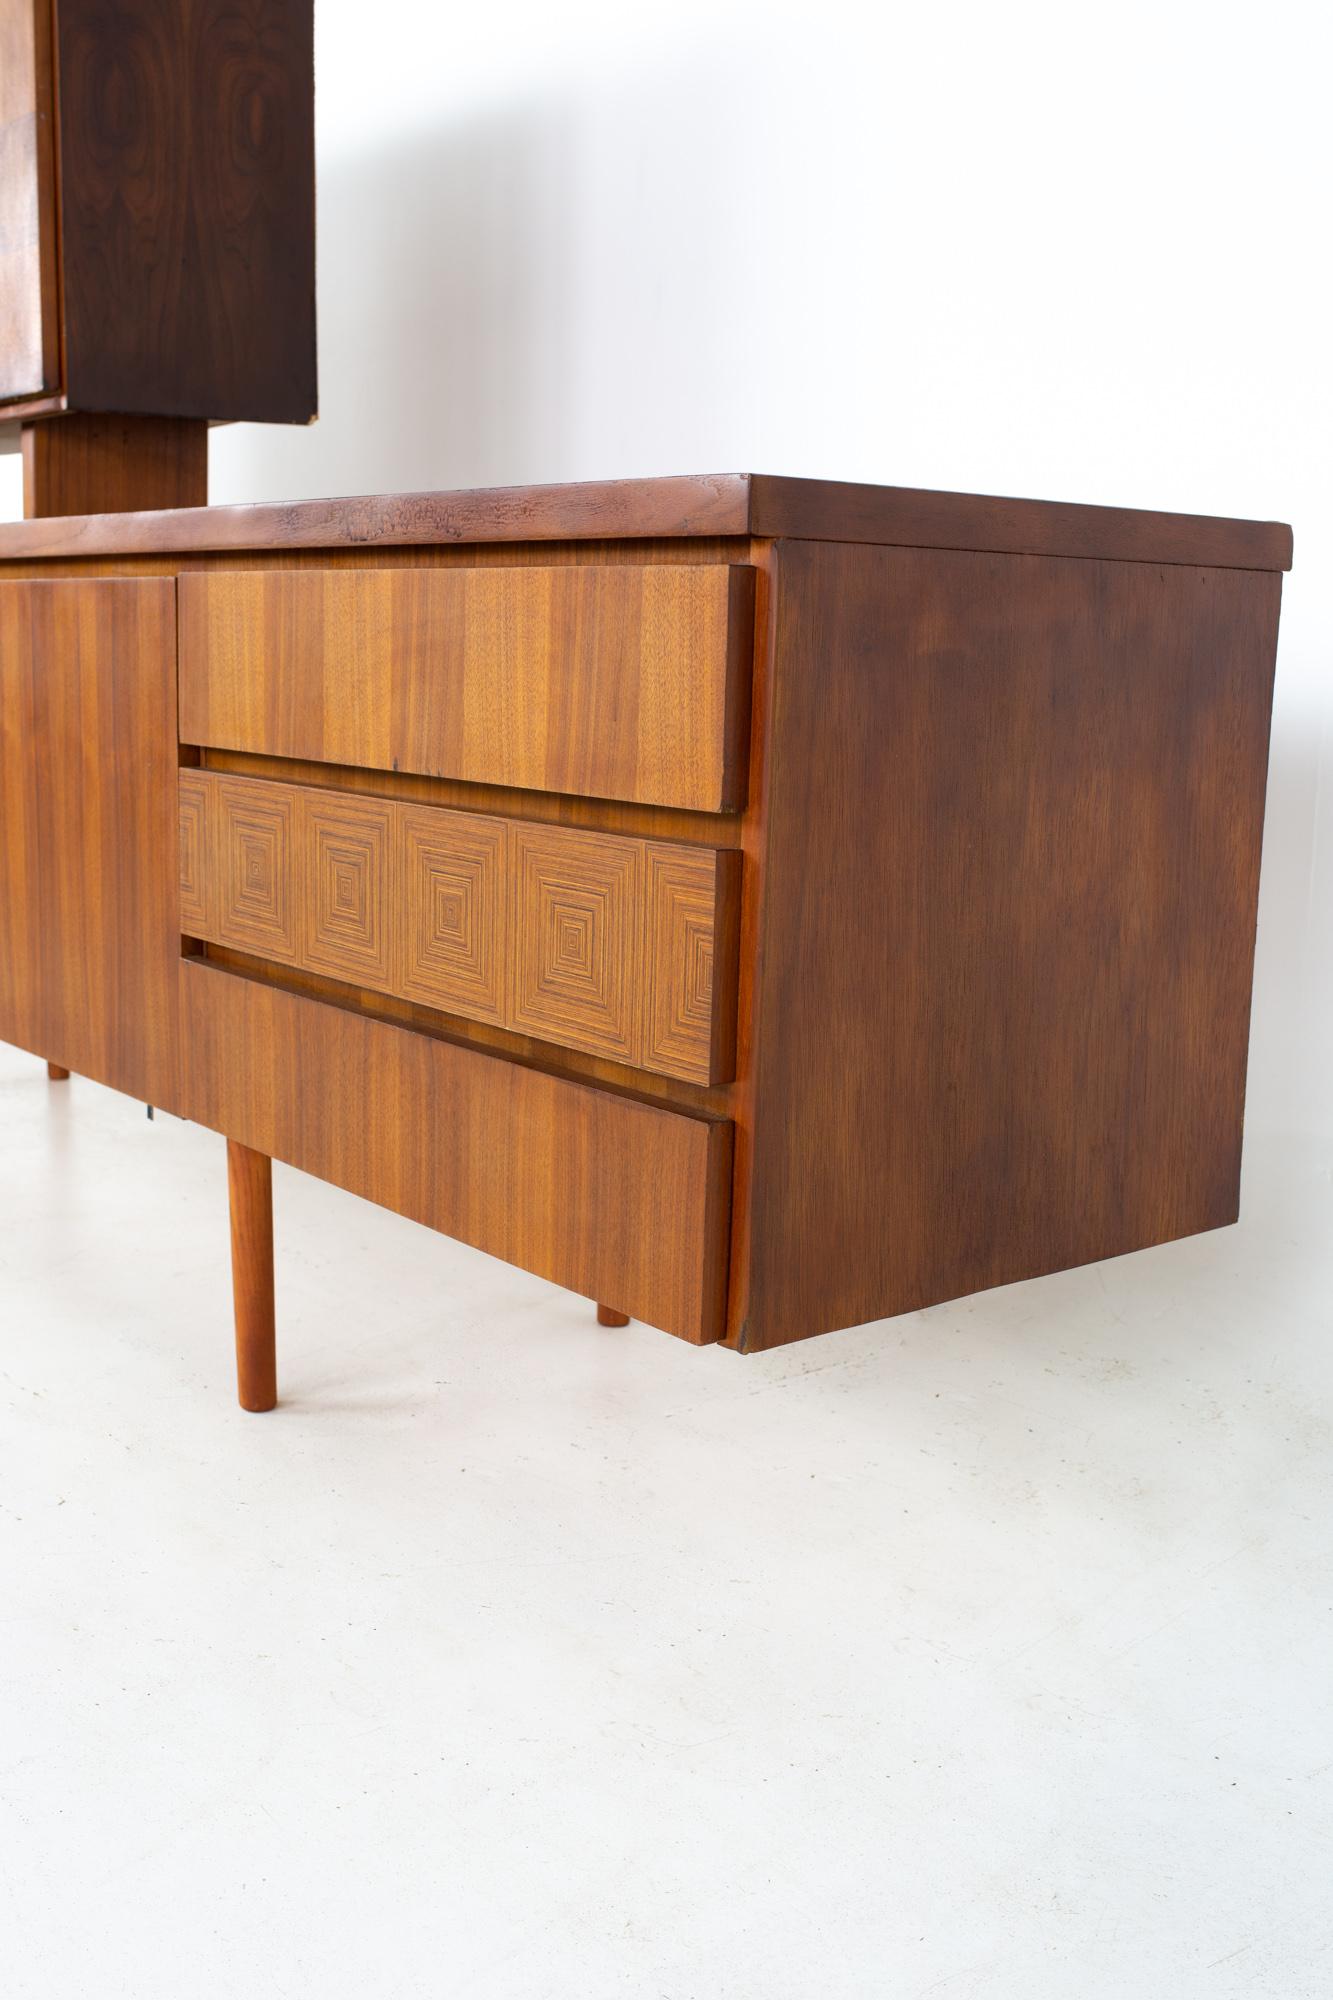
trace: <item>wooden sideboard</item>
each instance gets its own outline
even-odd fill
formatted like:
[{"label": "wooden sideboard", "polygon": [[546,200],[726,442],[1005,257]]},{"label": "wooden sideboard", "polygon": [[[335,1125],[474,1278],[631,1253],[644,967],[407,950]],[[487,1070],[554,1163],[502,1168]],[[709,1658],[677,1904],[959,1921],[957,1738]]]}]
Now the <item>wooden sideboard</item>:
[{"label": "wooden sideboard", "polygon": [[1229,1223],[1236,1213],[1273,661],[1290,530],[1275,525],[757,477],[721,477],[29,521],[0,530],[0,1037],[227,1136],[242,1401],[267,1408],[275,1397],[269,1160],[285,1161],[597,1300],[608,1323],[636,1316],[686,1339],[752,1351]]}]

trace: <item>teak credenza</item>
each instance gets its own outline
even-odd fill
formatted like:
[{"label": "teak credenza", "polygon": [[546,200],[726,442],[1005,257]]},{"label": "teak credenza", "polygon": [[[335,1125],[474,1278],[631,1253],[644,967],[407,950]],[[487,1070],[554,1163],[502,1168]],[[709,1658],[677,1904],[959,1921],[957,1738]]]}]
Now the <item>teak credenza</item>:
[{"label": "teak credenza", "polygon": [[275,1400],[269,1160],[288,1162],[599,1301],[608,1324],[633,1315],[687,1339],[752,1351],[1214,1227],[1235,1220],[1272,677],[1288,529],[1275,525],[760,477],[720,477],[28,521],[0,530],[0,1037],[219,1132],[228,1138],[241,1401],[261,1409]]}]

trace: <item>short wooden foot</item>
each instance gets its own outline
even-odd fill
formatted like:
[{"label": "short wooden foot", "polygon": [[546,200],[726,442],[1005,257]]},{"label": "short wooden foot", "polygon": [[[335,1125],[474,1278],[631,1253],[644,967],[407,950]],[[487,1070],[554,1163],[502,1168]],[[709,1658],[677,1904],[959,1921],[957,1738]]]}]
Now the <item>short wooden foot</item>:
[{"label": "short wooden foot", "polygon": [[49,1061],[47,1067],[48,1078],[52,1081],[61,1081],[68,1080],[70,1076],[70,1070]]},{"label": "short wooden foot", "polygon": [[250,1412],[270,1411],[277,1402],[276,1375],[271,1166],[270,1158],[229,1139],[227,1147],[238,1387],[240,1406]]},{"label": "short wooden foot", "polygon": [[607,1327],[624,1327],[630,1323],[629,1316],[619,1312],[605,1305],[599,1303],[597,1307],[597,1318],[598,1324]]}]

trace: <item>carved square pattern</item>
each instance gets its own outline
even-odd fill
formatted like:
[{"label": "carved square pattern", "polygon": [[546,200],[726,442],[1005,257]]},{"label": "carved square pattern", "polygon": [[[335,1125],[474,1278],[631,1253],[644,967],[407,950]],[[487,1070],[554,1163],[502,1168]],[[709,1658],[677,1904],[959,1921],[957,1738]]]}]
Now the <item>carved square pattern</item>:
[{"label": "carved square pattern", "polygon": [[179,777],[179,918],[181,931],[200,938],[211,934],[213,892],[214,882],[208,833],[211,790],[207,779],[197,770],[183,769]]},{"label": "carved square pattern", "polygon": [[400,982],[405,997],[471,1018],[501,1023],[505,1018],[507,961],[505,931],[506,826],[502,820],[426,808],[400,811],[403,931]]},{"label": "carved square pattern", "polygon": [[718,980],[719,923],[728,944],[732,925],[737,857],[705,849],[693,850],[647,844],[648,996],[645,1042],[645,1066],[699,1082],[719,1081],[732,1056],[727,1033],[732,1002],[730,966],[724,966],[724,981]]},{"label": "carved square pattern", "polygon": [[513,833],[515,971],[512,1026],[534,1036],[637,1064],[642,1053],[642,842],[564,829],[515,825]]},{"label": "carved square pattern", "polygon": [[392,808],[374,801],[349,799],[335,801],[327,794],[306,797],[302,805],[304,869],[302,964],[329,975],[380,989],[391,985],[389,910]]},{"label": "carved square pattern", "polygon": [[293,793],[283,787],[251,780],[217,780],[215,784],[218,897],[217,938],[222,943],[267,958],[292,961],[297,957],[296,906],[293,879],[295,843],[295,805]]}]

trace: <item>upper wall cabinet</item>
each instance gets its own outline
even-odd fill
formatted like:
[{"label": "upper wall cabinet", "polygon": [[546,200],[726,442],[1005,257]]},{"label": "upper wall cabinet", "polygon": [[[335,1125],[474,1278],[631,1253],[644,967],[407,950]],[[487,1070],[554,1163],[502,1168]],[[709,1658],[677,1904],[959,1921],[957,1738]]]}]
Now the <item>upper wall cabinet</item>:
[{"label": "upper wall cabinet", "polygon": [[39,0],[0,0],[0,399],[37,395],[58,385],[58,313],[44,310],[44,302],[55,303],[54,227],[43,227],[44,215],[53,225],[49,53],[49,24]]},{"label": "upper wall cabinet", "polygon": [[313,0],[0,0],[0,417],[57,409],[281,422],[306,422],[315,414]]}]

